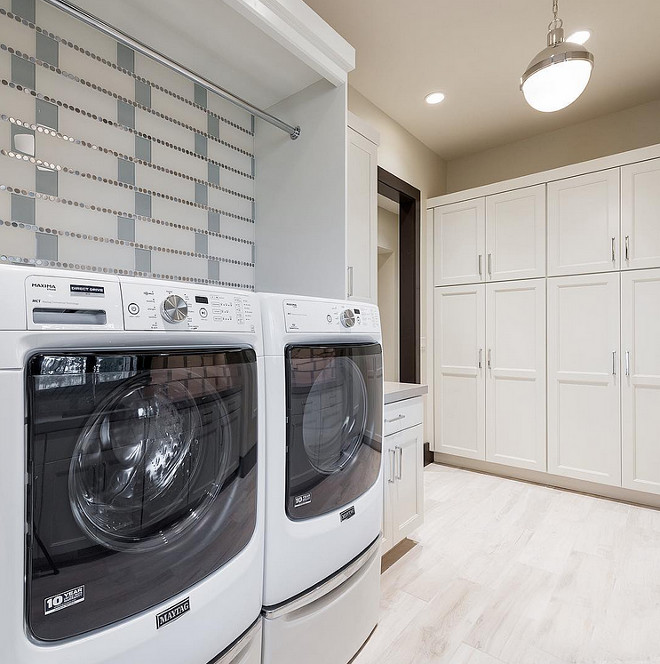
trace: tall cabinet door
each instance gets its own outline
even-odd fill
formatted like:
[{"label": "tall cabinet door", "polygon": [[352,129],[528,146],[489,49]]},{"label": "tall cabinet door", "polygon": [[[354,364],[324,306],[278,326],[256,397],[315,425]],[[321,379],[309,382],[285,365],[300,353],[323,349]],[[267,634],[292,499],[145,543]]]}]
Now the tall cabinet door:
[{"label": "tall cabinet door", "polygon": [[660,269],[626,273],[622,274],[622,347],[624,370],[622,381],[623,451],[623,487],[660,494]]},{"label": "tall cabinet door", "polygon": [[486,197],[486,280],[499,281],[513,279],[522,279],[545,276],[545,217],[546,209],[545,184],[533,186]]},{"label": "tall cabinet door", "polygon": [[660,267],[660,158],[622,167],[621,172],[621,217],[623,252],[622,268],[627,269]]},{"label": "tall cabinet door", "polygon": [[486,460],[494,462],[542,471],[546,471],[546,377],[545,373],[546,343],[546,292],[544,279],[529,280],[486,285]]},{"label": "tall cabinet door", "polygon": [[435,344],[434,348],[435,380],[434,400],[435,418],[435,451],[477,459],[485,459],[485,297],[485,284],[436,288],[434,295]]},{"label": "tall cabinet door", "polygon": [[552,473],[612,485],[621,485],[620,390],[619,273],[548,279],[548,470]]},{"label": "tall cabinet door", "polygon": [[563,275],[619,270],[619,168],[603,171],[552,182],[547,185],[548,227],[548,276]]},{"label": "tall cabinet door", "polygon": [[485,261],[485,202],[483,197],[467,201],[436,208],[434,212],[434,282],[436,286],[479,282],[484,279]]}]

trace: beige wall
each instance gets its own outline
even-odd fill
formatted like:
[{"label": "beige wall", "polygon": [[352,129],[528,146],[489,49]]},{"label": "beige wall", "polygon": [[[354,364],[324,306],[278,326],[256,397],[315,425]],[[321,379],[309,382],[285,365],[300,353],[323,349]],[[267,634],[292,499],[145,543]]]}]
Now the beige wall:
[{"label": "beige wall", "polygon": [[660,143],[660,100],[658,100],[549,132],[474,154],[452,160],[447,163],[447,192],[454,192],[469,188],[584,161],[625,151]]}]

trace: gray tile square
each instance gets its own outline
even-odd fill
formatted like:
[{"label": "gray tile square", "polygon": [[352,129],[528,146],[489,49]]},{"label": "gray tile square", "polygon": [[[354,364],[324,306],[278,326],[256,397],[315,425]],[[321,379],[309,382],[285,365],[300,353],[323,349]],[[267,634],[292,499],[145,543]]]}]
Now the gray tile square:
[{"label": "gray tile square", "polygon": [[11,217],[12,221],[22,222],[31,224],[35,224],[35,199],[15,194],[11,194]]},{"label": "gray tile square", "polygon": [[121,217],[117,217],[117,235],[118,239],[131,242],[135,242],[135,220],[130,218]]},{"label": "gray tile square", "polygon": [[33,130],[13,124],[11,126],[11,146],[14,151],[31,156],[35,156],[35,133]]},{"label": "gray tile square", "polygon": [[201,134],[195,133],[194,143],[195,149],[195,153],[203,157],[207,158],[207,138]]},{"label": "gray tile square", "polygon": [[255,221],[256,219],[256,203],[257,202],[253,201],[251,203],[251,217],[252,221]]},{"label": "gray tile square", "polygon": [[35,86],[35,65],[32,63],[16,55],[12,55],[11,62],[11,74],[12,82],[18,85],[34,90]]},{"label": "gray tile square", "polygon": [[195,83],[194,86],[194,102],[202,107],[207,108],[207,92],[206,88]]},{"label": "gray tile square", "polygon": [[134,58],[135,54],[132,48],[120,43],[117,43],[117,65],[121,68],[134,73]]},{"label": "gray tile square", "polygon": [[195,252],[203,254],[208,254],[208,235],[200,233],[195,233]]},{"label": "gray tile square", "polygon": [[251,262],[254,264],[256,264],[256,245],[253,244],[251,248]]},{"label": "gray tile square", "polygon": [[135,195],[135,214],[140,216],[151,217],[152,211],[151,196],[147,194],[136,192]]},{"label": "gray tile square", "polygon": [[208,211],[208,230],[214,232],[220,232],[220,213]]},{"label": "gray tile square", "polygon": [[251,131],[253,135],[255,132],[255,117],[253,114],[251,117]]},{"label": "gray tile square", "polygon": [[252,157],[251,160],[251,173],[252,177],[255,177],[256,175],[256,161],[254,157]]},{"label": "gray tile square", "polygon": [[219,119],[216,117],[209,114],[207,117],[207,133],[216,138],[220,138]]},{"label": "gray tile square", "polygon": [[134,163],[118,157],[118,181],[126,184],[135,185],[135,165]]},{"label": "gray tile square", "polygon": [[143,272],[151,272],[151,251],[147,250],[139,249],[135,249],[135,270]]},{"label": "gray tile square", "polygon": [[214,261],[210,260],[208,263],[208,277],[210,280],[219,281],[220,279],[220,265],[218,261]]},{"label": "gray tile square", "polygon": [[12,0],[11,7],[11,12],[34,23],[35,21],[35,0]]},{"label": "gray tile square", "polygon": [[52,196],[58,196],[58,173],[56,170],[44,169],[36,167],[35,187],[37,192]]},{"label": "gray tile square", "polygon": [[59,67],[59,46],[58,42],[44,34],[38,32],[36,35],[36,58],[56,67]]},{"label": "gray tile square", "polygon": [[117,104],[117,120],[119,124],[131,128],[135,129],[135,107],[118,99]]},{"label": "gray tile square", "polygon": [[210,163],[209,161],[208,166],[208,180],[211,184],[220,185],[220,167],[216,164]]},{"label": "gray tile square", "polygon": [[36,257],[40,259],[55,261],[58,261],[58,237],[55,235],[44,233],[36,233]]},{"label": "gray tile square", "polygon": [[151,108],[151,89],[150,85],[136,79],[135,84],[135,101],[140,104],[146,107]]},{"label": "gray tile square", "polygon": [[151,162],[151,141],[147,139],[140,136],[135,136],[135,157],[144,161]]},{"label": "gray tile square", "polygon": [[36,123],[43,126],[56,130],[58,130],[58,107],[54,104],[37,98],[36,103]]},{"label": "gray tile square", "polygon": [[208,189],[207,185],[199,183],[195,183],[195,203],[203,205],[208,205]]}]

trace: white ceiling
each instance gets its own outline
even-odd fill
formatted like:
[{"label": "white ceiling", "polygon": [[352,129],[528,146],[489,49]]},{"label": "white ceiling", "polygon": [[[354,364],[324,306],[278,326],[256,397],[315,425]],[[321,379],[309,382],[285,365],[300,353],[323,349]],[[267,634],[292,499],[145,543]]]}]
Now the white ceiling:
[{"label": "white ceiling", "polygon": [[[660,0],[559,0],[559,16],[563,19],[567,34],[585,27],[593,32],[587,46],[595,56],[595,67],[588,89],[571,107],[550,115],[531,110],[519,90],[519,78],[534,55],[546,45],[547,25],[552,17],[552,0],[305,0],[324,19],[357,49],[357,65],[349,80],[351,85],[443,158],[452,159],[660,98]],[[422,100],[426,94],[437,89],[447,94],[445,102],[431,107]]]}]

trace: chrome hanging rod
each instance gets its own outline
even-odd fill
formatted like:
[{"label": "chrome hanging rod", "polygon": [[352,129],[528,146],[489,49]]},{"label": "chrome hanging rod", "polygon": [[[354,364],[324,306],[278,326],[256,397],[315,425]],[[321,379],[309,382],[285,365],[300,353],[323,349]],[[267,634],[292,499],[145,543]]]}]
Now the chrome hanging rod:
[{"label": "chrome hanging rod", "polygon": [[293,126],[267,112],[256,107],[249,102],[220,87],[208,80],[192,72],[185,67],[139,41],[129,36],[82,9],[64,0],[45,0],[46,2],[96,28],[121,43],[155,60],[214,93],[238,107],[288,133],[293,141],[300,136],[301,130],[299,126]]}]

